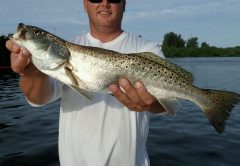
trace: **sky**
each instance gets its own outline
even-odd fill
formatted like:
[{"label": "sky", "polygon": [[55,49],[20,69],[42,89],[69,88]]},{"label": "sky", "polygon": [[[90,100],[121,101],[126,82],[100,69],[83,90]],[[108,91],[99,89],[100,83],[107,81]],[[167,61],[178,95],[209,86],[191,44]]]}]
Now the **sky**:
[{"label": "sky", "polygon": [[[229,47],[240,46],[240,0],[157,0],[127,0],[127,5],[123,20],[123,27],[124,31],[139,35],[146,39],[161,43],[165,34],[169,32],[174,32],[181,35],[185,41],[191,37],[198,37],[198,43],[205,42],[212,46],[223,47]],[[19,22],[40,27],[57,35],[67,40],[73,39],[76,35],[87,33],[89,31],[88,18],[83,9],[82,0],[0,0],[0,34],[6,35],[9,33],[14,33]]]}]

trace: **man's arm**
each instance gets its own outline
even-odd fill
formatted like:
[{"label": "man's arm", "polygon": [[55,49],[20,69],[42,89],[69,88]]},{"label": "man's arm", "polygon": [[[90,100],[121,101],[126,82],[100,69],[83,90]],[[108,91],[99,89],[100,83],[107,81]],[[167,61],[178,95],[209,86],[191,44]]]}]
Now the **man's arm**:
[{"label": "man's arm", "polygon": [[[157,113],[161,113],[166,111],[163,107],[157,100],[154,96],[150,94],[141,82],[136,82],[135,86],[131,84],[129,80],[125,78],[121,78],[119,81],[119,86],[115,84],[111,85],[110,86],[109,88],[110,90],[119,101],[131,110],[139,112],[146,111],[157,114]],[[120,89],[123,88],[123,90]]]},{"label": "man's arm", "polygon": [[12,70],[20,75],[20,79],[19,84],[20,88],[29,101],[35,104],[39,104],[39,105],[47,103],[51,97],[52,93],[52,89],[49,77],[38,70],[36,68],[30,61],[30,54],[26,49],[22,48],[21,48],[15,43],[10,40],[9,39],[6,43],[6,47],[11,51],[11,66]]}]

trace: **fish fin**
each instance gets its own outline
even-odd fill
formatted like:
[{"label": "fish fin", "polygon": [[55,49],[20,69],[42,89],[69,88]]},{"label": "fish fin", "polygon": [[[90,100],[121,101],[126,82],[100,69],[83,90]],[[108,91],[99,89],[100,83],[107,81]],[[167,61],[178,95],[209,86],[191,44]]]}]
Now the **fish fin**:
[{"label": "fish fin", "polygon": [[67,75],[70,79],[71,80],[73,85],[78,87],[78,82],[76,78],[73,74],[70,68],[68,67],[64,67],[64,69]]},{"label": "fish fin", "polygon": [[81,94],[85,97],[89,99],[89,100],[93,100],[93,96],[88,92],[87,91],[80,88],[81,86],[81,85],[85,84],[84,82],[79,79],[76,75],[73,74],[75,73],[72,73],[71,69],[67,67],[64,68],[67,75],[68,75],[72,82],[72,85],[69,85],[72,89]]},{"label": "fish fin", "polygon": [[175,98],[160,98],[162,99],[158,99],[159,103],[163,106],[166,111],[166,113],[171,115],[175,115],[177,111],[181,108],[181,105],[179,101]]},{"label": "fish fin", "polygon": [[200,106],[210,122],[218,133],[222,133],[224,130],[226,121],[230,115],[231,112],[234,107],[234,106],[240,102],[240,94],[230,92],[205,89],[204,92],[207,96],[209,99],[208,103],[206,104],[200,104]]},{"label": "fish fin", "polygon": [[188,81],[192,83],[193,83],[194,79],[192,74],[186,70],[177,65],[172,63],[165,59],[151,52],[143,52],[139,53],[133,53],[129,55],[134,55],[145,59],[153,61],[176,73],[187,80]]},{"label": "fish fin", "polygon": [[71,88],[82,95],[88,99],[92,101],[94,98],[89,92],[80,88],[76,86],[72,86],[70,85]]}]

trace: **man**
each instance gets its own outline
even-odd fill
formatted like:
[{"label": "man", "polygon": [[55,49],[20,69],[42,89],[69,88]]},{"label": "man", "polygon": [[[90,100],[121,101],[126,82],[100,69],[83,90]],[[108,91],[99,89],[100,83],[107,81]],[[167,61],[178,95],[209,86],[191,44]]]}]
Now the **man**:
[{"label": "man", "polygon": [[[133,86],[127,78],[119,78],[119,84],[113,84],[109,86],[109,90],[111,90],[114,96],[95,93],[91,93],[94,98],[92,102],[86,99],[62,83],[50,78],[36,69],[29,59],[30,53],[25,49],[20,47],[11,41],[7,41],[6,46],[11,52],[11,65],[13,70],[20,74],[20,87],[30,104],[35,105],[43,105],[61,98],[60,116],[59,123],[59,155],[61,166],[103,166],[107,165],[114,166],[149,166],[149,161],[146,149],[146,143],[148,132],[148,112],[156,113],[160,113],[165,111],[153,95],[148,93],[144,86],[140,81]],[[163,56],[159,46],[123,31],[121,25],[126,3],[126,0],[83,0],[84,8],[89,17],[90,31],[87,35],[76,37],[73,42],[82,45],[100,47],[124,53],[142,52],[149,51],[153,52],[161,56]]]}]

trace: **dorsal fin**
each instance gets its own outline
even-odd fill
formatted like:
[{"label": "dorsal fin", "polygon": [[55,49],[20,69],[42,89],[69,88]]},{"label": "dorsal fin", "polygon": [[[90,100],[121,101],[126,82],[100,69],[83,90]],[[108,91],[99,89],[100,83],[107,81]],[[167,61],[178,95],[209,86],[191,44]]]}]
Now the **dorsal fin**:
[{"label": "dorsal fin", "polygon": [[149,60],[153,61],[176,73],[182,77],[183,77],[190,82],[191,82],[192,84],[194,79],[192,74],[179,66],[170,62],[163,58],[162,58],[159,56],[151,52],[143,52],[139,53],[133,53],[129,55],[132,55],[139,56],[139,57]]}]

